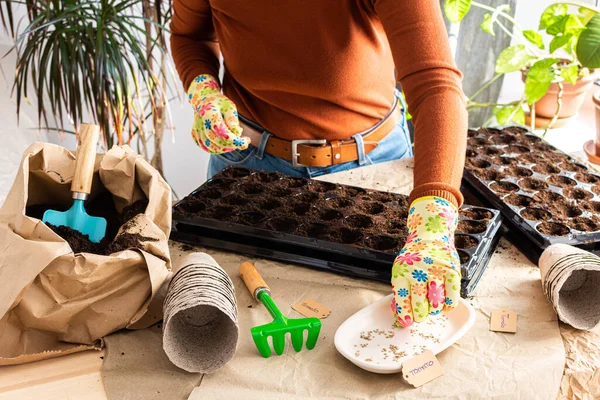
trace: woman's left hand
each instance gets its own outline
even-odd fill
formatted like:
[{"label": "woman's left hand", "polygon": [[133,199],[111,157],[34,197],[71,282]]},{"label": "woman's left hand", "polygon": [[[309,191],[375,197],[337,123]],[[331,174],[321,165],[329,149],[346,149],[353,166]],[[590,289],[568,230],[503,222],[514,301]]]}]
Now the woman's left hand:
[{"label": "woman's left hand", "polygon": [[412,325],[414,321],[419,322],[426,320],[428,316],[438,314],[443,310],[451,310],[456,306],[460,296],[461,279],[460,260],[454,244],[454,235],[458,222],[458,211],[455,206],[443,198],[430,196],[417,199],[411,205],[407,222],[409,236],[404,247],[399,253],[392,268],[392,290],[394,294],[392,305],[396,326],[405,327]]}]

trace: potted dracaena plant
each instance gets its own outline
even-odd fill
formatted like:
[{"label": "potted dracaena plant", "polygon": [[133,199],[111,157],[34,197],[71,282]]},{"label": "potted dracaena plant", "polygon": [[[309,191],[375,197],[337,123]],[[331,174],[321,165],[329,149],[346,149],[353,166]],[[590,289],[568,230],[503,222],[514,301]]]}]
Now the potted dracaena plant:
[{"label": "potted dracaena plant", "polygon": [[[510,9],[508,5],[502,5],[494,8],[471,0],[444,0],[444,11],[448,20],[453,23],[459,23],[473,6],[487,11],[480,26],[487,34],[496,35],[496,27],[511,37],[514,44],[504,49],[496,58],[495,75],[473,94],[468,99],[468,110],[483,107],[493,107],[493,117],[502,125],[512,122],[524,125],[526,120],[526,109],[530,110],[532,127],[543,125],[546,129],[544,133],[560,119],[567,119],[576,115],[597,76],[595,68],[600,68],[600,10],[590,6],[572,2],[563,2],[550,5],[541,14],[538,30],[523,30],[519,23],[508,13]],[[504,104],[492,103],[478,103],[476,98],[494,82],[510,72],[521,72],[525,85],[521,98]]]},{"label": "potted dracaena plant", "polygon": [[[168,116],[167,84],[171,69],[167,65],[166,25],[172,13],[169,1],[131,0],[0,0],[0,23],[15,41],[13,49],[16,53],[16,71],[14,76],[13,95],[16,99],[17,115],[21,112],[23,102],[33,90],[37,101],[39,123],[61,132],[76,133],[83,118],[88,116],[101,127],[105,150],[116,144],[137,144],[138,150],[162,175],[163,171],[161,145]],[[73,130],[63,129],[65,116],[73,126]],[[21,25],[15,18],[18,14],[25,14]],[[50,118],[54,128],[47,126]],[[154,148],[151,156],[149,147]]]}]

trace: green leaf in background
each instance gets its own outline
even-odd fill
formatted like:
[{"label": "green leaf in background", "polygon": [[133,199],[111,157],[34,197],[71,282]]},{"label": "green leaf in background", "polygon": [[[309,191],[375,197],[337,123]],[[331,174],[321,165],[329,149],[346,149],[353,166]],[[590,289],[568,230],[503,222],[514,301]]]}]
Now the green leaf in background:
[{"label": "green leaf in background", "polygon": [[480,27],[484,31],[488,33],[493,36],[496,36],[493,28],[494,24],[497,20],[498,16],[501,12],[505,12],[510,10],[510,6],[505,4],[497,7],[492,14],[487,13],[484,15],[484,19]]},{"label": "green leaf in background", "polygon": [[573,36],[571,33],[565,35],[559,36],[555,36],[550,43],[549,48],[550,53],[552,53],[568,44]]},{"label": "green leaf in background", "polygon": [[530,55],[527,51],[525,45],[520,44],[508,47],[500,53],[496,61],[495,69],[496,73],[507,73],[521,70],[526,67],[529,63],[535,59],[535,57]]},{"label": "green leaf in background", "polygon": [[579,69],[577,65],[573,65],[568,67],[560,69],[560,73],[561,77],[573,85],[575,85],[577,82]]},{"label": "green leaf in background", "polygon": [[495,36],[495,31],[494,33],[493,26],[494,22],[492,19],[492,15],[488,13],[487,12],[484,16],[483,22],[481,23],[480,27],[483,31],[488,33],[493,36]]},{"label": "green leaf in background", "polygon": [[595,15],[588,23],[585,30],[581,34],[579,38],[576,50],[576,53],[579,60],[584,67],[593,68],[600,68],[600,15]]},{"label": "green leaf in background", "polygon": [[506,105],[508,106],[495,107],[493,113],[497,120],[500,125],[506,125],[512,121],[512,122],[523,125],[525,124],[525,114],[523,109],[521,105]]},{"label": "green leaf in background", "polygon": [[544,45],[542,36],[538,32],[531,30],[525,30],[522,32],[525,38],[531,43],[535,45],[540,49],[542,50],[546,47]]},{"label": "green leaf in background", "polygon": [[585,27],[575,15],[559,16],[557,21],[546,29],[546,32],[551,35],[557,35],[562,34],[564,35],[570,33],[574,35],[578,35],[582,32]]},{"label": "green leaf in background", "polygon": [[540,20],[539,29],[543,30],[556,23],[561,17],[566,15],[568,11],[568,6],[565,4],[555,4],[546,8],[542,14]]},{"label": "green leaf in background", "polygon": [[471,0],[444,0],[444,10],[446,17],[449,21],[453,23],[457,23],[461,21],[465,16],[468,12],[471,6]]},{"label": "green leaf in background", "polygon": [[597,12],[593,10],[591,10],[585,7],[580,7],[579,10],[580,16],[578,17],[580,21],[583,25],[587,25],[587,23],[591,20],[593,16],[597,14]]},{"label": "green leaf in background", "polygon": [[550,68],[555,65],[560,59],[552,58],[540,60],[533,64],[527,73],[525,84],[525,96],[529,105],[530,105],[540,100],[547,92],[556,75],[556,73]]}]

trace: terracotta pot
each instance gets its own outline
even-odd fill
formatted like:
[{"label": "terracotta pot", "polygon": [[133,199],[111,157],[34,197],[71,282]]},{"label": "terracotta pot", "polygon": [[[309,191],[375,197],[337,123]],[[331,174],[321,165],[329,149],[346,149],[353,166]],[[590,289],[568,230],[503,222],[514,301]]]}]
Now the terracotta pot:
[{"label": "terracotta pot", "polygon": [[600,92],[596,92],[593,96],[593,100],[595,107],[595,116],[596,136],[595,145],[596,151],[596,155],[600,157]]},{"label": "terracotta pot", "polygon": [[[562,106],[559,115],[559,119],[574,117],[579,111],[585,99],[586,93],[590,90],[594,83],[594,81],[600,77],[599,73],[595,72],[579,80],[574,86],[568,82],[563,82]],[[557,98],[559,89],[557,83],[552,83],[548,91],[544,97],[535,103],[535,108],[536,116],[544,117],[550,119],[554,116],[557,108]],[[523,71],[522,76],[524,82],[525,75]]]}]

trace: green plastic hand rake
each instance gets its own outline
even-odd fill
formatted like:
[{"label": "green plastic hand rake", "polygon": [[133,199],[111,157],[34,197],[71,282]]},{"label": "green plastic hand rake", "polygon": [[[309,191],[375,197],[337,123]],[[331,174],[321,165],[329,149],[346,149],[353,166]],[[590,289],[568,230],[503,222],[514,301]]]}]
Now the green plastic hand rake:
[{"label": "green plastic hand rake", "polygon": [[239,268],[239,273],[250,292],[254,298],[265,306],[274,319],[271,323],[251,328],[251,333],[254,341],[259,352],[263,357],[268,358],[272,353],[268,340],[268,336],[272,338],[273,347],[277,355],[282,355],[285,347],[285,337],[288,332],[290,335],[293,348],[298,352],[302,349],[304,338],[304,331],[307,330],[308,334],[306,344],[307,349],[311,350],[315,347],[321,328],[321,321],[317,318],[288,319],[282,314],[270,296],[270,289],[252,264],[245,262]]}]

